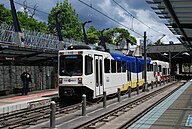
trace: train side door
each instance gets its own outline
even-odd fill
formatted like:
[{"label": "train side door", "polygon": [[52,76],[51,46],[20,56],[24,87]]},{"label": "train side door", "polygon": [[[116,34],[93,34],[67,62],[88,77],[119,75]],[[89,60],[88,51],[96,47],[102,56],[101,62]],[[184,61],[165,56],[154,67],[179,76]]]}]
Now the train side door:
[{"label": "train side door", "polygon": [[97,55],[96,54],[94,60],[95,58],[95,81],[96,79],[95,83],[96,81],[95,86],[95,95],[98,96],[103,94],[103,88],[104,90],[103,83],[103,60],[102,62],[103,58],[104,57]]}]

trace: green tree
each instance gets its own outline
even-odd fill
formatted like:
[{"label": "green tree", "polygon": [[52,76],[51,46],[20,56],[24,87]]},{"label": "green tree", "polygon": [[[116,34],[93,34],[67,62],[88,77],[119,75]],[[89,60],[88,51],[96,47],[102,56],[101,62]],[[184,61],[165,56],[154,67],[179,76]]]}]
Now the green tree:
[{"label": "green tree", "polygon": [[78,17],[78,13],[77,15],[75,11],[72,7],[71,4],[68,3],[68,0],[64,0],[64,2],[62,3],[57,3],[56,7],[52,8],[52,9],[48,17],[48,23],[49,31],[53,34],[57,34],[56,31],[56,18],[55,14],[59,11],[61,11],[58,16],[58,19],[60,24],[62,36],[66,38],[71,38],[75,40],[80,41],[83,39],[82,28],[82,24],[79,22]]},{"label": "green tree", "polygon": [[98,42],[99,42],[99,32],[94,26],[90,26],[88,30],[87,31],[87,35],[88,41],[90,44],[94,44]]},{"label": "green tree", "polygon": [[136,42],[136,41],[135,37],[131,36],[129,32],[127,32],[129,31],[123,28],[114,28],[110,30],[109,30],[104,33],[104,36],[106,36],[106,42],[110,43],[115,44],[124,39],[125,38],[129,38],[130,39],[132,44],[135,44]]},{"label": "green tree", "polygon": [[46,33],[48,29],[46,23],[44,22],[39,22],[35,20],[36,19],[30,17],[26,14],[23,12],[17,12],[18,18],[22,29],[23,28],[27,30],[37,31],[40,32],[44,32]]},{"label": "green tree", "polygon": [[[23,28],[27,30],[30,30],[42,32],[47,32],[48,28],[47,30],[47,26],[45,22],[39,22],[37,21],[33,18],[32,18],[23,12],[18,11],[17,14],[21,28]],[[11,11],[5,8],[4,5],[0,4],[0,23],[4,23],[10,25],[14,24],[13,23]]]},{"label": "green tree", "polygon": [[132,44],[136,44],[137,41],[136,38],[130,35],[129,38]]},{"label": "green tree", "polygon": [[12,22],[11,11],[5,8],[3,4],[0,4],[0,23],[2,23],[11,24]]}]

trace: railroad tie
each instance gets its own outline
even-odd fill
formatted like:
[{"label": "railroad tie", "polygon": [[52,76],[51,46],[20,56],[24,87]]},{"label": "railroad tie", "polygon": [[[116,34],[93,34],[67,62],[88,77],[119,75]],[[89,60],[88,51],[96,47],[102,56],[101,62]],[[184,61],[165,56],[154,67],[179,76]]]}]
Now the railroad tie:
[{"label": "railroad tie", "polygon": [[117,117],[115,116],[110,116],[102,120],[105,122],[107,122],[111,121]]},{"label": "railroad tie", "polygon": [[98,122],[94,125],[89,126],[88,128],[91,129],[96,129],[104,125],[106,122],[100,121]]}]

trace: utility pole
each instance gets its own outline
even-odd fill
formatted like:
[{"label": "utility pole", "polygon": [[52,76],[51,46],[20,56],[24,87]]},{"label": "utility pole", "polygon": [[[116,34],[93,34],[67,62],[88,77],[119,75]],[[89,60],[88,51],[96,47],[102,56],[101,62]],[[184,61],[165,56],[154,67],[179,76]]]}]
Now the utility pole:
[{"label": "utility pole", "polygon": [[23,44],[24,40],[24,35],[21,30],[19,22],[16,11],[15,7],[14,2],[13,0],[10,0],[11,10],[13,21],[13,23],[15,31],[16,37],[15,42],[17,46],[24,47],[24,42]]},{"label": "utility pole", "polygon": [[147,77],[147,63],[146,56],[147,58],[147,53],[146,50],[147,52],[146,45],[146,41],[147,35],[146,37],[146,32],[144,32],[144,92],[148,90]]},{"label": "utility pole", "polygon": [[169,70],[170,68],[169,72],[171,72],[168,74],[172,75],[172,71],[171,58],[172,60],[171,55],[171,51],[169,49]]},{"label": "utility pole", "polygon": [[56,22],[56,28],[58,36],[60,43],[59,47],[62,48],[64,47],[65,50],[66,46],[64,43],[61,32],[59,20],[58,18],[60,13],[66,11],[64,10],[60,10],[55,13],[55,16],[56,20],[55,18]]},{"label": "utility pole", "polygon": [[56,28],[59,40],[59,41],[63,41],[62,34],[61,36],[60,24],[58,18],[58,17],[61,12],[62,11],[59,11],[55,13],[56,23]]}]

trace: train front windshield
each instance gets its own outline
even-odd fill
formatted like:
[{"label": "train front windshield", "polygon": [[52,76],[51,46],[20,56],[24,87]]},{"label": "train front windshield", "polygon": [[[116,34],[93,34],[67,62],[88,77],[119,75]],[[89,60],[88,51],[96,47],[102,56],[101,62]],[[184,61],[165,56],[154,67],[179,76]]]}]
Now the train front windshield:
[{"label": "train front windshield", "polygon": [[60,76],[80,76],[82,75],[82,71],[83,59],[82,55],[64,55],[60,56],[60,65],[59,69],[60,67],[59,72]]}]

